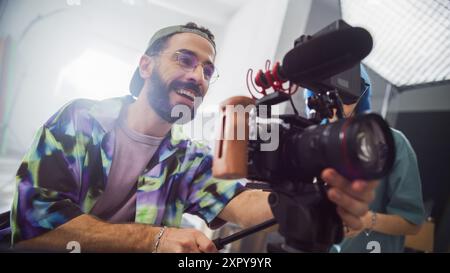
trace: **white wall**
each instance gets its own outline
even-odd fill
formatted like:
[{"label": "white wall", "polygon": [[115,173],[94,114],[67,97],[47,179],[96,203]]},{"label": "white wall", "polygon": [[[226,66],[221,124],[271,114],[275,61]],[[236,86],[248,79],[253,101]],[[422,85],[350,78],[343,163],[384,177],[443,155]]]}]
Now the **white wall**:
[{"label": "white wall", "polygon": [[241,95],[249,96],[246,84],[246,76],[248,68],[258,69],[263,68],[267,59],[272,60],[275,56],[279,38],[281,31],[287,6],[288,0],[250,0],[234,14],[227,23],[222,46],[217,58],[217,64],[220,74],[220,81],[211,86],[209,93],[205,99],[205,104],[218,104],[229,97]]}]

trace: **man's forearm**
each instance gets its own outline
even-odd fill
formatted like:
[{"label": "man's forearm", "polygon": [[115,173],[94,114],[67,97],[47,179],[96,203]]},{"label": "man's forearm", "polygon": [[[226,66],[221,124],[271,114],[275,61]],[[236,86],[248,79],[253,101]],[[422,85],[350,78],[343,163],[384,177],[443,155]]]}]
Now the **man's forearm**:
[{"label": "man's forearm", "polygon": [[224,220],[235,223],[244,228],[259,224],[274,217],[271,211],[270,206],[268,202],[268,197],[270,193],[259,190],[248,190],[243,192],[231,200],[218,217]]},{"label": "man's forearm", "polygon": [[79,243],[81,248],[81,252],[151,252],[153,249],[153,241],[160,228],[158,227],[153,227],[141,224],[113,224],[101,221],[89,215],[81,215],[51,231],[32,239],[20,242],[15,246],[20,249],[31,250],[43,250],[67,252],[66,247],[68,242],[75,241]]}]

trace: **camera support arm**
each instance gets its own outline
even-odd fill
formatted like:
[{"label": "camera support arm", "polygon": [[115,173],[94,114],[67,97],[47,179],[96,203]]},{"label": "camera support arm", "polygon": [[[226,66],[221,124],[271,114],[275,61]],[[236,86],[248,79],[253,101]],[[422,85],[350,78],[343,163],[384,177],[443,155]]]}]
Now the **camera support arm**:
[{"label": "camera support arm", "polygon": [[274,225],[278,223],[277,222],[275,218],[266,221],[260,224],[254,226],[235,233],[227,237],[223,238],[218,238],[214,240],[213,241],[217,249],[217,250],[221,250],[226,245],[233,242],[241,239],[242,238],[265,229]]}]

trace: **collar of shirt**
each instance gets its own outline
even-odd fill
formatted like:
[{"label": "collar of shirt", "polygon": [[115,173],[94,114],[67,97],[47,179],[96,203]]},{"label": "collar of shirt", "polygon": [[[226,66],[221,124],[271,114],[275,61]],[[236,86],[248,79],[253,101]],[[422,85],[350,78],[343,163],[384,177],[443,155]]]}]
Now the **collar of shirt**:
[{"label": "collar of shirt", "polygon": [[[96,120],[99,122],[105,134],[105,136],[102,141],[102,155],[106,162],[102,166],[106,167],[105,174],[109,174],[109,169],[111,164],[114,144],[114,140],[113,129],[119,117],[121,110],[126,106],[134,102],[135,100],[132,96],[128,95],[129,96],[109,99],[97,104],[89,110],[89,114]],[[187,143],[175,124],[172,129],[164,139],[161,144],[157,152],[159,158],[158,162],[161,162],[173,155],[178,149],[186,149]]]}]

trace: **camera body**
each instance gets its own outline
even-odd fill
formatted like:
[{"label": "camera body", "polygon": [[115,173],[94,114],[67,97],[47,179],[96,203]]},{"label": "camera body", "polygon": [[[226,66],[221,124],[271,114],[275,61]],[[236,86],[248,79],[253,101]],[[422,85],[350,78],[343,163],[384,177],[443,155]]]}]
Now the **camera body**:
[{"label": "camera body", "polygon": [[[273,93],[265,98],[262,102],[256,101],[256,115],[251,115],[249,122],[250,132],[260,132],[266,130],[273,130],[276,126],[278,148],[271,150],[264,149],[264,145],[268,145],[274,139],[263,139],[257,135],[249,138],[248,145],[248,163],[247,161],[248,171],[247,178],[251,180],[270,182],[274,188],[277,185],[285,185],[290,182],[297,186],[297,181],[311,181],[316,173],[318,168],[311,169],[305,167],[303,172],[297,168],[303,164],[298,161],[305,161],[300,158],[293,145],[297,140],[304,141],[302,137],[304,131],[314,127],[315,123],[305,118],[295,115],[282,115],[278,116],[279,122],[275,122],[269,112],[262,117],[259,110],[261,106],[270,107],[288,99],[288,95],[281,93]],[[313,141],[311,146],[315,146]]]},{"label": "camera body", "polygon": [[[350,180],[360,179],[371,180],[384,177],[392,167],[395,156],[394,141],[388,125],[379,115],[373,113],[359,115],[349,118],[337,120],[336,122],[325,124],[320,124],[323,118],[330,118],[334,116],[331,109],[342,107],[337,91],[330,91],[325,94],[320,94],[311,98],[309,105],[316,114],[316,118],[307,119],[297,115],[281,115],[274,117],[269,114],[262,117],[257,113],[256,118],[250,115],[249,124],[251,132],[277,129],[277,148],[270,150],[264,148],[269,140],[259,137],[249,137],[248,146],[247,179],[270,182],[273,186],[290,182],[295,184],[312,182],[314,178],[320,176],[321,171],[329,166]],[[266,97],[264,101],[256,101],[256,113],[261,106],[271,107],[271,103],[279,103],[283,98],[287,101],[288,95],[281,93],[274,93]]]}]

